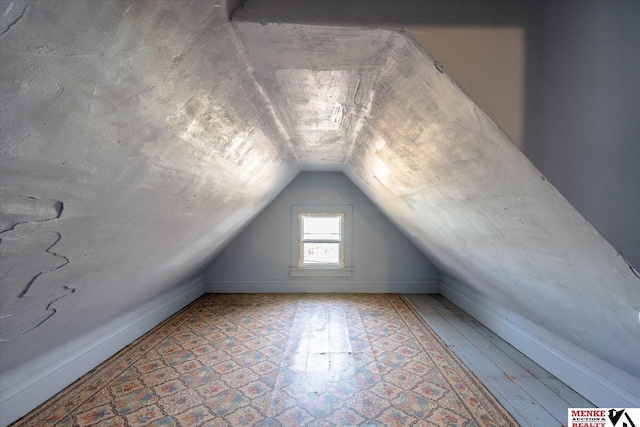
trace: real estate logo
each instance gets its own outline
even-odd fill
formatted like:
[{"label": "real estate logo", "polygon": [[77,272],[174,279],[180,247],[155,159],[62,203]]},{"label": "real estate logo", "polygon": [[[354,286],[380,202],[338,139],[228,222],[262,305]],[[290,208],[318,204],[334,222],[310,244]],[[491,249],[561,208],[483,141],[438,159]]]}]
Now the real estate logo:
[{"label": "real estate logo", "polygon": [[568,411],[568,427],[640,427],[640,408],[569,408]]}]

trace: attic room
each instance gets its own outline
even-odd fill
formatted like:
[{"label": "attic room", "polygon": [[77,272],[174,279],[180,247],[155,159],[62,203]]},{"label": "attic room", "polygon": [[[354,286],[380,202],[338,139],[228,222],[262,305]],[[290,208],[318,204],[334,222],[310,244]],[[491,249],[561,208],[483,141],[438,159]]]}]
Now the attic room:
[{"label": "attic room", "polygon": [[[201,301],[233,301],[234,295],[268,295],[372,298],[376,295],[397,295],[415,310],[430,301],[422,319],[432,328],[428,314],[446,309],[491,332],[595,407],[640,407],[640,125],[637,116],[640,93],[640,3],[633,1],[314,0],[66,1],[0,0],[0,426],[16,421],[186,307]],[[301,231],[304,217],[311,223],[334,217],[340,239]],[[454,354],[461,350],[441,336]]]}]

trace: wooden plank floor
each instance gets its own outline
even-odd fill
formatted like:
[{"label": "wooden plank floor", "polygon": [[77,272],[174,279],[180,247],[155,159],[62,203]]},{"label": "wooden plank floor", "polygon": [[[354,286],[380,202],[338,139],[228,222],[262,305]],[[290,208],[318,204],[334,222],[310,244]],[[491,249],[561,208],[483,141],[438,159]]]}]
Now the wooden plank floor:
[{"label": "wooden plank floor", "polygon": [[594,407],[594,405],[577,393],[442,296],[438,295],[404,295],[405,300],[420,314],[423,319],[440,337],[445,343],[482,382],[485,386],[522,426],[548,427],[555,426],[563,426],[567,424],[567,407]]}]

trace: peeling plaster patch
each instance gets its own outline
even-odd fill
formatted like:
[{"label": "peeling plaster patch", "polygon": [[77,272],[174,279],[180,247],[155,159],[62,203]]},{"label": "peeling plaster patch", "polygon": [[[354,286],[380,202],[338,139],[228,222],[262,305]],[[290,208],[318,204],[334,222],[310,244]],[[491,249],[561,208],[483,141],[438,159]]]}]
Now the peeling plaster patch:
[{"label": "peeling plaster patch", "polygon": [[11,196],[0,195],[0,234],[13,229],[19,224],[37,222],[49,221],[60,217],[64,207],[62,202],[54,200],[41,200],[35,197],[22,195],[9,195]]},{"label": "peeling plaster patch", "polygon": [[0,267],[1,296],[0,305],[0,340],[7,341],[19,336],[23,335],[41,324],[55,313],[50,307],[57,300],[75,291],[66,286],[59,288],[55,286],[48,286],[40,280],[43,275],[54,271],[68,264],[69,259],[52,251],[53,247],[61,240],[60,233],[41,230],[42,225],[37,223],[27,223],[20,225],[15,229],[6,232],[0,242],[0,255],[3,261]]},{"label": "peeling plaster patch", "polygon": [[[14,20],[10,22],[4,30],[0,33],[0,37],[3,36],[15,25],[24,17],[27,8],[28,8],[29,4],[27,3],[24,7],[22,11]],[[11,2],[6,10],[3,15],[3,18],[7,15],[9,14],[13,7],[14,3],[15,2]]]},{"label": "peeling plaster patch", "polygon": [[1,195],[0,200],[0,222],[1,226],[0,253],[3,261],[0,265],[0,297],[0,341],[8,341],[23,335],[39,326],[56,312],[51,308],[52,304],[76,290],[65,286],[61,290],[55,287],[39,286],[35,290],[34,285],[42,275],[52,272],[70,263],[68,258],[51,250],[62,238],[60,233],[42,229],[44,223],[60,218],[63,210],[63,202],[55,200],[41,200],[35,197],[20,195]]},{"label": "peeling plaster patch", "polygon": [[54,268],[49,269],[41,272],[31,279],[26,286],[19,296],[20,297],[24,297],[27,293],[34,282],[42,275],[56,270],[70,263],[69,259],[67,257],[63,256],[51,251],[51,250],[61,239],[61,235],[58,233],[54,233],[58,236],[55,242],[48,248],[47,248],[45,252],[53,255],[56,257],[62,258],[64,261],[62,264]]},{"label": "peeling plaster patch", "polygon": [[44,311],[40,311],[34,316],[28,316],[28,320],[23,312],[23,309],[33,310],[30,305],[24,304],[14,304],[16,309],[12,312],[7,314],[0,312],[0,318],[2,325],[0,332],[0,342],[7,342],[25,335],[29,332],[37,328],[54,315],[57,311],[53,306],[56,302],[70,294],[74,293],[75,289],[63,285],[63,289],[67,292],[65,294],[48,303]]}]

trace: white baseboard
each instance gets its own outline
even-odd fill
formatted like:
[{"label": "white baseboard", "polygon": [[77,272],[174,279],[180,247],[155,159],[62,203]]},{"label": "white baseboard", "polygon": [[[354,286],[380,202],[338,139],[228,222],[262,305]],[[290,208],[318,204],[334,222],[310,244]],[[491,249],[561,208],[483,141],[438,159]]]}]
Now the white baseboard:
[{"label": "white baseboard", "polygon": [[206,281],[206,289],[208,293],[388,293],[411,294],[438,294],[440,287],[439,280],[419,281],[358,281],[342,279],[330,279],[326,280],[310,279],[300,279],[298,280],[274,281]]},{"label": "white baseboard", "polygon": [[204,277],[202,275],[145,304],[135,311],[124,324],[116,320],[107,329],[111,332],[96,337],[89,344],[82,347],[60,360],[36,372],[32,372],[28,367],[22,367],[16,376],[24,376],[21,380],[0,392],[0,426],[4,427],[23,416],[138,338],[205,293]]},{"label": "white baseboard", "polygon": [[[443,277],[439,293],[476,319],[566,384],[599,407],[640,407],[640,379],[613,366],[591,354],[586,355],[584,350],[531,322],[514,314],[508,316],[517,319],[519,325],[508,319],[505,309],[465,286],[448,277]],[[578,360],[570,355],[580,355],[582,360]]]}]

